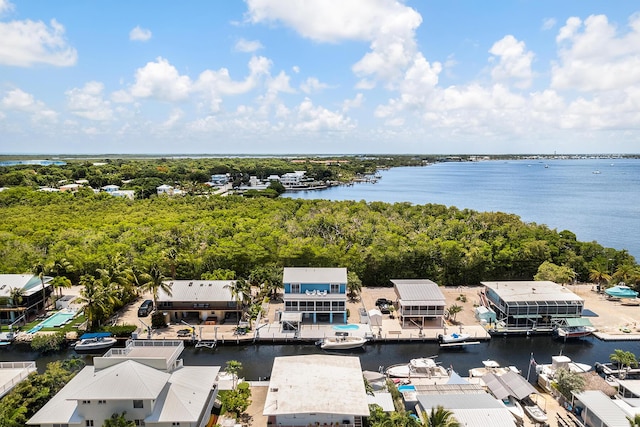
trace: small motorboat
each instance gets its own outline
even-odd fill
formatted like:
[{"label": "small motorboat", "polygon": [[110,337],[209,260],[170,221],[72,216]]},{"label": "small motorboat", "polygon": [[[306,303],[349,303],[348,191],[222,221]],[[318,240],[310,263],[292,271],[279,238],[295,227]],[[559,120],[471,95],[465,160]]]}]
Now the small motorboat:
[{"label": "small motorboat", "polygon": [[628,286],[621,283],[615,286],[605,289],[605,293],[610,297],[615,298],[637,298],[638,292],[632,289]]},{"label": "small motorboat", "polygon": [[523,422],[525,413],[523,408],[519,401],[513,396],[509,396],[501,400],[498,399],[511,413],[514,417],[519,423]]},{"label": "small motorboat", "polygon": [[503,367],[495,360],[488,359],[482,361],[483,366],[481,367],[473,368],[469,370],[469,378],[480,378],[489,373],[493,373],[497,375],[501,375],[509,371],[514,372],[519,374],[520,370],[514,366]]},{"label": "small motorboat", "polygon": [[81,353],[85,353],[100,352],[108,349],[117,343],[117,339],[113,337],[111,333],[105,332],[100,333],[86,333],[81,336],[79,341],[74,346],[74,351]]},{"label": "small motorboat", "polygon": [[447,335],[439,334],[437,338],[440,344],[453,344],[462,343],[470,339],[470,334],[462,333],[452,333]]},{"label": "small motorboat", "polygon": [[336,335],[337,336],[327,337],[319,341],[318,343],[321,349],[326,350],[340,350],[353,349],[362,347],[367,343],[367,339],[363,337],[354,336]]},{"label": "small motorboat", "polygon": [[535,402],[534,402],[529,396],[521,401],[521,403],[525,413],[533,420],[537,423],[546,423],[548,419],[547,415],[543,409]]},{"label": "small motorboat", "polygon": [[553,332],[556,337],[564,339],[587,337],[597,330],[596,329],[587,318],[566,318],[563,324],[561,324],[555,328]]}]

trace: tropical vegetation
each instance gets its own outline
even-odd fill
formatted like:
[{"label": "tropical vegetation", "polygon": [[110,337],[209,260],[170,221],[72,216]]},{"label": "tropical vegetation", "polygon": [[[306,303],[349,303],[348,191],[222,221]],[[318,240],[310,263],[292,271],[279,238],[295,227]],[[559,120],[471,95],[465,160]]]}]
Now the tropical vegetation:
[{"label": "tropical vegetation", "polygon": [[84,362],[80,359],[74,358],[50,363],[42,374],[35,372],[31,374],[23,381],[18,384],[5,396],[0,401],[0,427],[23,427],[30,418],[38,411],[84,367]]}]

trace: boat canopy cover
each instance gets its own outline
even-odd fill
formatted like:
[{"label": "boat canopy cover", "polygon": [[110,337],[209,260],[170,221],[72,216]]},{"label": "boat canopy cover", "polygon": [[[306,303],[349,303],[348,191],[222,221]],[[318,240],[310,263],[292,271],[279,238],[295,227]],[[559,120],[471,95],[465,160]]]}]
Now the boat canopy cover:
[{"label": "boat canopy cover", "polygon": [[567,326],[571,327],[588,326],[593,326],[589,319],[585,318],[565,318]]},{"label": "boat canopy cover", "polygon": [[449,379],[446,384],[452,384],[456,385],[465,384],[469,384],[469,382],[462,378],[459,374],[454,371],[452,371],[450,375]]},{"label": "boat canopy cover", "polygon": [[525,379],[521,375],[510,371],[498,376],[492,373],[488,373],[482,377],[483,382],[487,385],[493,395],[498,399],[504,399],[510,396],[512,396],[519,400],[523,399],[538,391]]},{"label": "boat canopy cover", "polygon": [[80,338],[81,340],[85,339],[98,338],[103,338],[110,337],[113,335],[109,332],[97,332],[95,333],[87,333],[83,334]]}]

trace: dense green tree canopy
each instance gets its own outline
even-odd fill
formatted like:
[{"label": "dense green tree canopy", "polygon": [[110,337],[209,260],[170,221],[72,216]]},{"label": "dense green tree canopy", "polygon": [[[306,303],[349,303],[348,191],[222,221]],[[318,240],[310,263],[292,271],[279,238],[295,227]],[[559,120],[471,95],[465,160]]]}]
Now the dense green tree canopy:
[{"label": "dense green tree canopy", "polygon": [[261,266],[280,268],[286,266],[345,267],[357,274],[364,286],[387,286],[391,278],[429,278],[442,285],[472,285],[484,280],[531,280],[545,261],[571,269],[579,280],[588,280],[590,271],[605,260],[614,270],[617,265],[635,265],[635,260],[627,252],[604,248],[593,242],[578,242],[571,233],[559,233],[543,225],[523,223],[517,216],[503,213],[484,213],[431,204],[423,205],[397,203],[280,199],[229,197],[161,197],[131,201],[102,195],[75,195],[63,193],[47,193],[21,188],[0,191],[0,271],[7,273],[25,273],[37,264],[48,265],[63,258],[74,268],[64,273],[75,285],[83,275],[90,275],[105,285],[120,289],[140,280],[140,274],[155,265],[163,276],[189,280],[219,270],[230,270],[246,280]]}]

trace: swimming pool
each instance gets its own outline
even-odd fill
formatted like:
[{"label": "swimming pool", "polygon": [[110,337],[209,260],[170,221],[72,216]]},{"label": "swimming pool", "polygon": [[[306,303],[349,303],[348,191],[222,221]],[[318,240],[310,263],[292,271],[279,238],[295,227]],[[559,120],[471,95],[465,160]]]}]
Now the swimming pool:
[{"label": "swimming pool", "polygon": [[76,312],[72,311],[65,310],[61,310],[53,314],[30,330],[29,329],[28,333],[33,333],[37,332],[43,328],[48,328],[59,327],[66,323],[76,316]]},{"label": "swimming pool", "polygon": [[397,388],[399,392],[410,391],[415,391],[416,389],[414,385],[401,385],[397,387]]},{"label": "swimming pool", "polygon": [[346,325],[339,325],[333,326],[333,329],[336,330],[355,330],[359,329],[359,326],[355,324],[348,324]]}]

